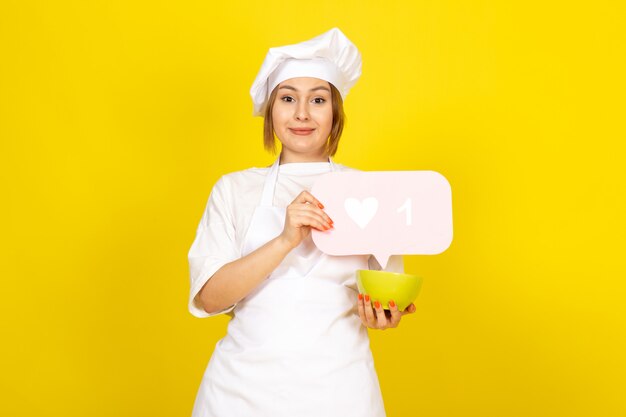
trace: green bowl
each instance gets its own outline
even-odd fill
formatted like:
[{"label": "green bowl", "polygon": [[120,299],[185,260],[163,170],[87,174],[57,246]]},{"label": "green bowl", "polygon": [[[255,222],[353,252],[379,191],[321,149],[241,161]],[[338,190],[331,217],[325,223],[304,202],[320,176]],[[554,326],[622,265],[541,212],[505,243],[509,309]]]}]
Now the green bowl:
[{"label": "green bowl", "polygon": [[412,303],[416,298],[420,291],[422,282],[422,278],[418,276],[410,274],[373,270],[357,270],[357,286],[361,294],[368,294],[372,303],[379,300],[384,309],[391,310],[387,302],[392,299],[396,304],[399,310],[402,311]]}]

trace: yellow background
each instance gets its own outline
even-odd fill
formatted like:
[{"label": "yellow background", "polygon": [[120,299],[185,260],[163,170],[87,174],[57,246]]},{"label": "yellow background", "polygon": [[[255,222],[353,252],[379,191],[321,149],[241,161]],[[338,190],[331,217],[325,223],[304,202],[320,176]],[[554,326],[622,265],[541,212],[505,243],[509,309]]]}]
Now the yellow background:
[{"label": "yellow background", "polygon": [[626,325],[624,155],[624,7],[622,2],[508,1],[305,2],[113,1],[4,1],[0,3],[1,275],[0,416],[189,416],[200,380],[216,343],[225,333],[228,316],[200,320],[188,314],[188,252],[213,183],[224,173],[271,163],[275,157],[262,151],[262,118],[253,118],[249,89],[269,47],[299,42],[337,26],[360,48],[364,74],[346,99],[347,126],[335,161],[364,170],[436,170],[448,178],[453,190],[454,241],[447,251],[437,256],[406,256],[406,269],[425,278],[415,314],[404,317],[397,330],[369,331],[388,416],[604,416],[626,416]]}]

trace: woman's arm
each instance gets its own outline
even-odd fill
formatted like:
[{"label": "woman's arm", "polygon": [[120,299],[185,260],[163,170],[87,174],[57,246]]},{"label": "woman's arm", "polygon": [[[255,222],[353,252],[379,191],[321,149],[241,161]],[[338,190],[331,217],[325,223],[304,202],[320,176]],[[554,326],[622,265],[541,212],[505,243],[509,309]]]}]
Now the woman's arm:
[{"label": "woman's arm", "polygon": [[270,275],[288,254],[291,248],[281,235],[273,239],[247,255],[237,260],[224,265],[207,281],[198,294],[198,298],[205,311],[210,314],[224,309],[240,301],[253,290]]},{"label": "woman's arm", "polygon": [[224,265],[207,281],[199,292],[197,296],[204,310],[209,314],[220,311],[238,302],[244,298],[274,271],[292,249],[298,246],[301,242],[310,232],[310,227],[314,227],[319,230],[327,230],[332,227],[332,220],[322,211],[323,205],[307,191],[302,191],[286,209],[285,222],[284,228],[281,234],[247,255]]}]

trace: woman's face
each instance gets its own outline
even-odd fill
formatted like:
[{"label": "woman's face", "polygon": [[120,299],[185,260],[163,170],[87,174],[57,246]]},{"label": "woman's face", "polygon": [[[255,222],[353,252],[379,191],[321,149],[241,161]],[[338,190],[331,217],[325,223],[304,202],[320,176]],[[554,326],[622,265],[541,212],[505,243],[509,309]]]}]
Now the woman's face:
[{"label": "woman's face", "polygon": [[294,160],[304,160],[314,158],[327,157],[326,144],[331,132],[333,118],[332,111],[331,89],[328,82],[317,78],[307,77],[299,77],[282,81],[277,87],[278,89],[272,112],[272,119],[275,132],[282,144],[282,152]]}]

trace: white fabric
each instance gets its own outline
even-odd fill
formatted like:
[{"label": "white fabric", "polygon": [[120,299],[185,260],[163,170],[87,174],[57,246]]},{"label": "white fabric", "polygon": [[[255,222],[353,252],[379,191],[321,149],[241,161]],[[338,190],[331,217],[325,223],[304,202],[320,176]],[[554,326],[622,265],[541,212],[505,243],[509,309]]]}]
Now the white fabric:
[{"label": "white fabric", "polygon": [[313,77],[325,80],[334,85],[343,85],[344,77],[334,63],[324,58],[304,59],[295,59],[291,58],[283,61],[276,70],[271,73],[268,79],[268,96],[279,83],[285,80],[298,77]]},{"label": "white fabric", "polygon": [[[191,314],[200,318],[231,312],[236,305],[231,305],[223,310],[210,314],[205,311],[195,299],[199,291],[215,272],[224,265],[241,257],[243,241],[255,208],[261,200],[263,185],[270,168],[266,167],[260,168],[255,167],[227,174],[218,179],[211,192],[206,207],[197,228],[196,236],[188,254],[190,274],[190,291],[188,307]],[[287,207],[302,190],[310,191],[317,176],[330,171],[329,162],[315,162],[313,163],[289,163],[280,165],[273,203],[278,207]],[[401,256],[391,256],[385,270],[393,272],[404,272],[403,260]],[[369,269],[381,269],[372,256]],[[335,164],[338,171],[355,170],[340,164]]]},{"label": "white fabric", "polygon": [[[332,256],[320,252],[310,237],[289,253],[277,268],[254,290],[236,306],[225,337],[218,341],[203,377],[195,400],[192,417],[262,416],[271,417],[344,417],[348,415],[363,417],[386,417],[384,405],[370,347],[367,329],[361,323],[356,310],[356,293],[355,270],[368,268],[368,255]],[[263,186],[262,197],[254,211],[243,241],[242,256],[246,256],[282,232],[285,219],[285,206],[275,206],[274,197],[278,188],[278,160],[267,173]],[[338,170],[332,161],[326,164],[302,164],[300,173],[307,177],[313,177],[329,169]]]},{"label": "white fabric", "polygon": [[[323,79],[333,84],[339,91],[344,100],[350,90],[357,81],[361,74],[362,62],[360,53],[356,46],[336,27],[312,39],[295,44],[270,48],[251,87],[250,92],[254,106],[253,116],[263,116],[267,100],[273,89],[281,81],[298,76],[308,76]],[[298,65],[297,72],[287,69],[281,76],[273,73],[283,71],[279,68],[287,60],[315,60],[311,66],[310,72],[305,71],[302,64]],[[318,59],[327,61],[324,70],[320,70]]]}]

